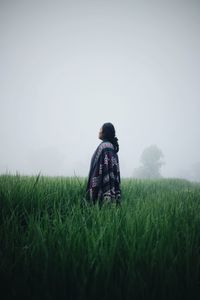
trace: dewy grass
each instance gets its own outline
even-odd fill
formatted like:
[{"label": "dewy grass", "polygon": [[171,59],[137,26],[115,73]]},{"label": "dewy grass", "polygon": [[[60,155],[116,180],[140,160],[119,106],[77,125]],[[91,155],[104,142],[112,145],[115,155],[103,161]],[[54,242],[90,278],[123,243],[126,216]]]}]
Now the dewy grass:
[{"label": "dewy grass", "polygon": [[86,184],[86,178],[66,177],[25,176],[15,175],[0,175],[0,280],[2,299],[14,299],[18,297],[30,299],[160,299],[198,299],[200,292],[200,185],[183,180],[177,179],[142,180],[132,179],[122,179],[122,205],[118,207],[114,205],[106,205],[101,208],[97,205],[88,205],[84,201],[84,195]]}]

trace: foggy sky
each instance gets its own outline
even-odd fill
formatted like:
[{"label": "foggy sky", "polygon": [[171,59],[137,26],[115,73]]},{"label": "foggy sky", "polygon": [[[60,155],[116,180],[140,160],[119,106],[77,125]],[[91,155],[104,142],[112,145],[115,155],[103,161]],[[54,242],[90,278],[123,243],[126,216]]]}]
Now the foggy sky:
[{"label": "foggy sky", "polygon": [[132,176],[133,170],[140,165],[139,160],[143,150],[154,143],[163,151],[165,164],[161,172],[164,177],[175,177],[187,172],[191,165],[200,162],[200,116],[199,82],[200,76],[200,2],[195,0],[181,1],[113,1],[58,1],[18,1],[0,0],[0,173],[7,171],[25,174],[37,174],[73,176],[74,172],[80,176],[87,176],[92,155],[99,143],[98,132],[103,123],[110,122],[114,124],[120,147],[119,154],[121,177]]}]

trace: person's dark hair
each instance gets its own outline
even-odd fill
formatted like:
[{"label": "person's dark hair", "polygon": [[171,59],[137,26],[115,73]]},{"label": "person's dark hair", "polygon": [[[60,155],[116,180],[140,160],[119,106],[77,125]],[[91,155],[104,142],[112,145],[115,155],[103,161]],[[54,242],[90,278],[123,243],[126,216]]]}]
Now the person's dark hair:
[{"label": "person's dark hair", "polygon": [[103,139],[103,140],[107,140],[113,144],[115,152],[117,153],[119,150],[118,138],[115,135],[115,129],[113,125],[114,124],[107,122],[109,123],[104,123],[102,127]]}]

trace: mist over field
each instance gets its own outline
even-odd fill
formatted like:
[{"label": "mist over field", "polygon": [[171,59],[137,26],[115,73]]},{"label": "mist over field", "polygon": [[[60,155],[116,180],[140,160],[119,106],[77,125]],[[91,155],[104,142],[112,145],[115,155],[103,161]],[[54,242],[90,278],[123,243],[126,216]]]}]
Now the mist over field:
[{"label": "mist over field", "polygon": [[99,143],[98,135],[100,127],[106,122],[113,122],[120,147],[119,153],[121,177],[132,177],[135,168],[140,167],[140,158],[144,149],[152,145],[157,145],[163,152],[165,164],[161,168],[162,177],[177,177],[200,181],[200,137],[199,133],[200,123],[199,113],[200,109],[199,89],[200,67],[200,2],[195,0],[179,1],[73,1],[10,1],[0,0],[0,7],[0,175],[6,172],[26,174],[36,174],[40,172],[44,175],[87,176],[92,155]]}]

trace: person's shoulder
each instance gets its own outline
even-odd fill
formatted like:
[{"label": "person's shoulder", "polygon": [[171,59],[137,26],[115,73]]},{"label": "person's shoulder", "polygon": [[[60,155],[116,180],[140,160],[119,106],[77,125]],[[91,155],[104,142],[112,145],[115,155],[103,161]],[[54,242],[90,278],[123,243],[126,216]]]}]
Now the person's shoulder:
[{"label": "person's shoulder", "polygon": [[100,150],[109,149],[113,149],[114,151],[114,147],[112,143],[108,141],[104,141],[98,146],[102,149]]}]

